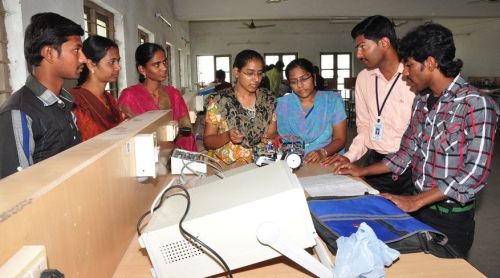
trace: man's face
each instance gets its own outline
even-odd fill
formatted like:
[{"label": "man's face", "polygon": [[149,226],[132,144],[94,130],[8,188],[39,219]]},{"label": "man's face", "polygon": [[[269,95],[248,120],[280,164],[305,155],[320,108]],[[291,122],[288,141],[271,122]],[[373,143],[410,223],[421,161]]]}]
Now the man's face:
[{"label": "man's face", "polygon": [[61,46],[61,52],[57,56],[55,65],[60,78],[69,79],[77,79],[79,76],[87,59],[81,50],[82,44],[80,36],[68,36],[66,41]]},{"label": "man's face", "polygon": [[428,70],[423,63],[417,61],[410,57],[406,60],[404,64],[403,77],[407,84],[413,92],[418,93],[428,88],[430,84],[429,83],[430,80],[429,75],[430,74]]},{"label": "man's face", "polygon": [[383,50],[379,42],[381,41],[377,42],[365,38],[364,35],[360,35],[355,38],[356,57],[360,60],[366,65],[367,69],[373,69],[379,67],[379,66],[383,59]]}]

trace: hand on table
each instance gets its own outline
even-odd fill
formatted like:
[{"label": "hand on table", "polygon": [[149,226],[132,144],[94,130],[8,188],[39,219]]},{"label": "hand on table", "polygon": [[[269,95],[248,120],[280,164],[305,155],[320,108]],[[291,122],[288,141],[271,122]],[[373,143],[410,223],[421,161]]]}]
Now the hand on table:
[{"label": "hand on table", "polygon": [[334,164],[335,163],[346,163],[351,161],[346,157],[342,155],[338,154],[334,154],[334,155],[327,157],[321,161],[321,165],[325,166]]},{"label": "hand on table", "polygon": [[304,159],[304,163],[308,164],[309,163],[316,163],[321,161],[326,158],[321,150],[316,150],[308,153]]},{"label": "hand on table", "polygon": [[397,206],[401,209],[406,212],[412,212],[416,211],[421,208],[418,204],[416,195],[411,196],[395,195],[387,193],[381,193],[380,195],[394,203]]}]

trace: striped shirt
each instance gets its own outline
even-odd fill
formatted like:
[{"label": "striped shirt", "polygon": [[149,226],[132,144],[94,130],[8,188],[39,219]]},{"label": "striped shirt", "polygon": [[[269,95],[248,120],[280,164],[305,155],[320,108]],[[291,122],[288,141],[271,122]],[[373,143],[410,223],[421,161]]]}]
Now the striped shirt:
[{"label": "striped shirt", "polygon": [[403,137],[399,151],[388,155],[383,161],[395,175],[401,175],[410,165],[412,172],[412,178],[417,191],[422,192],[437,188],[450,199],[463,204],[475,199],[475,194],[485,186],[491,163],[497,119],[499,110],[495,102],[488,96],[480,94],[477,89],[467,84],[461,76],[457,76],[451,87],[445,91],[430,111],[427,107],[430,90],[425,91],[416,97],[413,106],[410,124]]},{"label": "striped shirt", "polygon": [[67,149],[81,142],[79,132],[76,126],[74,116],[71,112],[73,104],[73,97],[63,88],[58,96],[43,86],[40,82],[30,75],[27,79],[26,84],[9,98],[0,109],[0,129],[2,133],[0,137],[0,179],[28,167]]}]

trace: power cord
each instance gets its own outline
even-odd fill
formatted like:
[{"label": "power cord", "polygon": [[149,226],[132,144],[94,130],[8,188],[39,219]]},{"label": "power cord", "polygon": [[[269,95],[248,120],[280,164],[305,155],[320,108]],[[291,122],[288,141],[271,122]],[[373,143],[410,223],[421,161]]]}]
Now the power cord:
[{"label": "power cord", "polygon": [[163,202],[165,194],[170,191],[174,189],[180,189],[185,194],[177,194],[184,196],[187,201],[187,205],[184,213],[181,219],[178,224],[181,235],[189,241],[197,243],[213,255],[220,262],[228,276],[228,277],[233,278],[232,272],[225,261],[216,251],[184,229],[183,223],[190,209],[191,200],[189,193],[183,186],[179,185],[174,185],[170,186],[174,180],[172,180],[166,187],[158,196],[161,196],[157,202],[157,197],[153,203],[158,202],[157,206],[152,210],[145,212],[139,219],[136,226],[137,232],[140,238],[141,234],[140,228],[145,217],[160,208]]}]

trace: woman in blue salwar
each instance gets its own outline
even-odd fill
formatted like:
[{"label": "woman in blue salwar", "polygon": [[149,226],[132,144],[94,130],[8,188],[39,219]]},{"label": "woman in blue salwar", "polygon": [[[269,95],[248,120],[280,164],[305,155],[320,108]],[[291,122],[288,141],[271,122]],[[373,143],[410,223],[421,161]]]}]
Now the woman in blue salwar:
[{"label": "woman in blue salwar", "polygon": [[317,91],[315,82],[316,83],[313,64],[306,59],[300,58],[289,63],[285,70],[292,92],[278,99],[273,122],[276,126],[278,135],[283,136],[299,136],[305,141],[305,163],[316,163],[335,153],[343,152],[346,141],[347,134],[346,114],[344,108],[344,103],[340,94],[330,91]]}]

